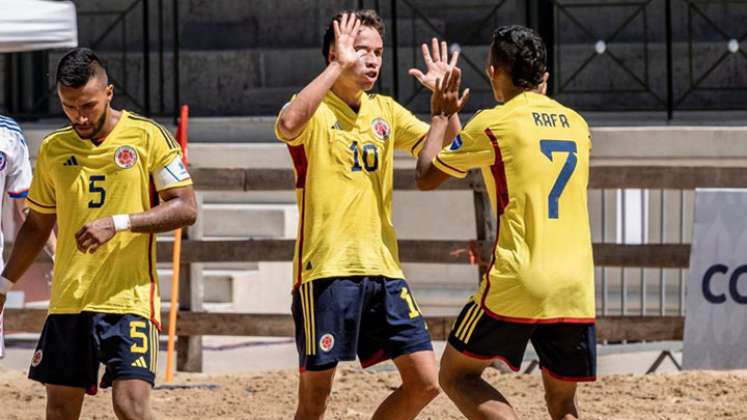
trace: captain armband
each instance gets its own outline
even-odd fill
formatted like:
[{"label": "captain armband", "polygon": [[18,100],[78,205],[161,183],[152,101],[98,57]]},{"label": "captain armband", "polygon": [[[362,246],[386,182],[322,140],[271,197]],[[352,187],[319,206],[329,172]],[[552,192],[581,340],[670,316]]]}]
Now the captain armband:
[{"label": "captain armband", "polygon": [[169,164],[162,168],[157,170],[153,173],[156,190],[160,191],[173,185],[184,181],[190,179],[190,175],[183,163],[180,156],[177,155]]}]

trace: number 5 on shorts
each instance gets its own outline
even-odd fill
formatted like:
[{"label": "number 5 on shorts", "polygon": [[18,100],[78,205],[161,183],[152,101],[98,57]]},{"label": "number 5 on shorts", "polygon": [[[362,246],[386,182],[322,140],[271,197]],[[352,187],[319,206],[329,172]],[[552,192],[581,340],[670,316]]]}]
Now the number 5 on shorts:
[{"label": "number 5 on shorts", "polygon": [[[140,329],[145,329],[147,324],[143,321],[138,321],[134,320],[130,322],[130,337],[137,342],[132,344],[131,349],[131,353],[147,353],[148,349],[148,338],[145,332],[137,330]],[[137,340],[141,340],[142,345],[138,345]]]},{"label": "number 5 on shorts", "polygon": [[409,315],[410,319],[415,318],[421,315],[418,307],[413,298],[410,294],[408,289],[404,286],[401,290],[400,296],[407,304],[410,310]]},{"label": "number 5 on shorts", "polygon": [[543,154],[551,161],[553,161],[553,152],[563,152],[568,153],[568,157],[563,166],[554,185],[553,186],[548,197],[548,217],[551,219],[559,219],[558,201],[570,178],[575,169],[577,162],[577,158],[576,154],[577,150],[576,143],[572,141],[564,140],[548,140],[544,139],[540,141],[540,148]]}]

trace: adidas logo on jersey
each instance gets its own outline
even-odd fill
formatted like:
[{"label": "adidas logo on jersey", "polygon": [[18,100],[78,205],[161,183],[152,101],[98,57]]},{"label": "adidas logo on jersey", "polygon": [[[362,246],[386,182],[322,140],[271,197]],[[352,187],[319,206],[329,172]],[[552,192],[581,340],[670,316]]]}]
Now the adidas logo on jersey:
[{"label": "adidas logo on jersey", "polygon": [[130,365],[134,367],[147,368],[147,366],[145,360],[143,356],[141,356]]},{"label": "adidas logo on jersey", "polygon": [[63,162],[63,166],[77,166],[78,164],[77,160],[73,154],[64,164]]}]

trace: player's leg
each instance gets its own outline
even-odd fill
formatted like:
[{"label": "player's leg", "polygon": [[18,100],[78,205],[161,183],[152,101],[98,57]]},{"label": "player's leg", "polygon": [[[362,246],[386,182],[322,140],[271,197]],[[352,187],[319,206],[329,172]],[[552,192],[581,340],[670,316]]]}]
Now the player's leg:
[{"label": "player's leg", "polygon": [[424,350],[413,353],[402,355],[393,360],[399,371],[403,384],[399,387],[384,400],[373,415],[372,419],[412,419],[431,401],[439,394],[440,390],[438,384],[438,373],[434,352],[429,350]]},{"label": "player's leg", "polygon": [[29,368],[29,378],[45,384],[47,398],[46,419],[75,419],[79,418],[85,393],[95,394],[98,366],[91,331],[90,317],[85,314],[51,314],[47,318]]},{"label": "player's leg", "polygon": [[355,360],[355,344],[363,287],[360,279],[350,278],[335,278],[333,279],[319,279],[302,284],[293,293],[292,313],[294,318],[300,371],[296,419],[321,419],[326,409],[333,382],[337,364],[340,360]]},{"label": "player's leg", "polygon": [[318,371],[310,371],[308,370],[301,372],[299,380],[298,398],[299,400],[295,417],[296,420],[309,420],[322,419],[326,410],[334,379],[336,366],[329,369]]},{"label": "player's leg", "polygon": [[121,420],[145,420],[153,418],[150,402],[151,389],[154,385],[159,345],[157,328],[150,320],[134,314],[93,314],[94,334],[97,340],[101,362],[107,366],[100,385],[103,389],[112,386],[112,404],[115,415]]},{"label": "player's leg", "polygon": [[361,333],[358,340],[358,355],[364,368],[391,358],[399,370],[403,384],[385,399],[374,414],[375,419],[412,419],[434,398],[438,395],[437,368],[431,342],[424,319],[404,279],[393,279],[377,276],[366,278],[366,303],[361,316]]},{"label": "player's leg", "polygon": [[85,393],[85,388],[58,385],[54,385],[46,384],[46,391],[47,395],[46,416],[46,420],[77,420],[80,416]]},{"label": "player's leg", "polygon": [[542,376],[545,393],[545,398],[549,414],[553,420],[571,420],[579,418],[575,400],[576,386],[575,382],[561,380],[553,378],[546,370],[542,370]]},{"label": "player's leg", "polygon": [[121,380],[114,380],[112,390],[112,401],[115,414],[119,420],[149,420],[154,418],[152,412],[150,401],[150,396],[152,385],[145,381],[138,379],[125,379]]},{"label": "player's leg", "polygon": [[480,303],[479,295],[471,299],[462,310],[455,323],[450,334],[447,347],[441,359],[439,379],[442,388],[467,418],[475,419],[516,419],[516,414],[504,395],[484,380],[482,376],[484,369],[496,360],[501,360],[514,371],[518,371],[527,344],[535,327],[529,324],[520,324],[494,319]]},{"label": "player's leg", "polygon": [[483,360],[465,356],[454,348],[451,344],[447,344],[440,364],[439,381],[443,390],[467,419],[518,419],[517,415],[507,400],[501,393],[482,378],[483,371],[493,362],[489,359]]},{"label": "player's leg", "polygon": [[596,370],[596,346],[595,329],[593,324],[571,324],[561,323],[542,325],[537,327],[531,338],[532,343],[540,359],[545,395],[548,411],[552,419],[558,419],[569,420],[578,418],[578,410],[575,399],[577,382],[590,381],[595,380]]}]

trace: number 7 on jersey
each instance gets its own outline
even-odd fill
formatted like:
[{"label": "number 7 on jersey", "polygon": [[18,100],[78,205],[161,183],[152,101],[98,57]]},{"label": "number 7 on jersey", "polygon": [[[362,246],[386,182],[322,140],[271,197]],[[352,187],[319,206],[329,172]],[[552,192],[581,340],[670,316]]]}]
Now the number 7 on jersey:
[{"label": "number 7 on jersey", "polygon": [[572,141],[564,140],[552,140],[542,139],[540,142],[540,148],[543,154],[551,161],[553,161],[553,152],[564,153],[568,153],[568,156],[552,188],[548,197],[548,217],[551,219],[559,219],[559,214],[558,201],[569,180],[577,165],[577,158],[576,154],[577,150],[576,143]]}]

